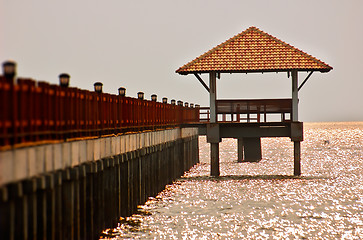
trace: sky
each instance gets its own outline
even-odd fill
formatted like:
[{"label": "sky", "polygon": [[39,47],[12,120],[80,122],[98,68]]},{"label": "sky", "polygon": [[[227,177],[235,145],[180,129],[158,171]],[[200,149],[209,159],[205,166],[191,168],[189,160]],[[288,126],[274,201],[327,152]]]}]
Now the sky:
[{"label": "sky", "polygon": [[[136,97],[137,92],[142,91],[149,100],[151,94],[157,94],[159,99],[165,97],[205,106],[209,106],[209,94],[193,75],[183,76],[175,73],[175,70],[219,44],[250,27],[254,26],[300,49],[332,66],[333,70],[328,73],[315,72],[299,92],[299,120],[309,122],[346,121],[363,121],[363,74],[359,72],[363,69],[363,0],[357,0],[273,0],[261,0],[257,1],[243,0],[152,0],[102,0],[0,0],[0,61],[13,60],[18,64],[18,76],[58,84],[58,74],[65,72],[71,75],[70,86],[93,91],[93,83],[99,81],[104,84],[104,92],[116,94],[119,87],[126,87],[128,96]],[[221,74],[221,78],[217,83],[218,98],[291,98],[291,82],[286,73],[268,73],[262,74]],[[302,72],[298,74],[300,83],[304,80],[308,73]],[[209,76],[203,73],[202,78],[207,82]]]}]

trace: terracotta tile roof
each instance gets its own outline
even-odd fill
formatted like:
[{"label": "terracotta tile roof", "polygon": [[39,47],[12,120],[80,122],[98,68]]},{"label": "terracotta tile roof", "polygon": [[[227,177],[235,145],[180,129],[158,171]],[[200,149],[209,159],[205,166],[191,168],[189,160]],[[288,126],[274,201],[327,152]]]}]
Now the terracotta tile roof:
[{"label": "terracotta tile roof", "polygon": [[255,27],[251,27],[246,30],[224,42],[190,62],[179,68],[176,72],[180,74],[199,73],[206,73],[211,71],[222,72],[249,72],[288,71],[292,70],[309,71],[317,71],[326,72],[330,71],[332,67],[312,56],[264,32]]}]

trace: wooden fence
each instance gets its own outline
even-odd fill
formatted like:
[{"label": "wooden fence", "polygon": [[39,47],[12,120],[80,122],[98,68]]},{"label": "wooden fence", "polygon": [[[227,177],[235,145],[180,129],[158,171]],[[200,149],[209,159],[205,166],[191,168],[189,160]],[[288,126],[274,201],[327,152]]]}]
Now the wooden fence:
[{"label": "wooden fence", "polygon": [[17,79],[16,83],[0,75],[0,146],[10,146],[23,143],[47,140],[59,140],[69,138],[87,137],[114,134],[130,131],[136,131],[174,126],[184,123],[199,121],[199,109],[126,97],[104,93],[98,93],[71,87],[63,87],[45,82],[39,82],[29,79]]}]

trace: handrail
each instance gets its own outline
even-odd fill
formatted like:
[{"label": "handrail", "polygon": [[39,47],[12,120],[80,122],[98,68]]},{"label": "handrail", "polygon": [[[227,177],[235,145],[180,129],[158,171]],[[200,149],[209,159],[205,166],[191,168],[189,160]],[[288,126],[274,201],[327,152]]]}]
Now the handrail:
[{"label": "handrail", "polygon": [[199,109],[186,107],[115,95],[106,93],[98,93],[71,87],[62,87],[44,82],[37,82],[31,79],[17,79],[16,84],[0,75],[0,146],[11,146],[24,143],[48,140],[63,140],[69,138],[75,138],[97,136],[149,129],[153,129],[179,125],[185,123],[199,121]]},{"label": "handrail", "polygon": [[[225,99],[216,101],[217,111],[218,116],[221,116],[223,122],[227,121],[227,116],[230,116],[230,122],[244,122],[242,121],[251,122],[253,119],[257,122],[261,122],[261,116],[263,116],[263,121],[267,123],[267,115],[274,114],[281,114],[281,122],[289,121],[286,115],[288,114],[292,115],[292,99],[228,99]],[[204,121],[209,121],[209,107],[201,107],[200,110],[200,119]],[[202,116],[207,115],[207,118]]]}]

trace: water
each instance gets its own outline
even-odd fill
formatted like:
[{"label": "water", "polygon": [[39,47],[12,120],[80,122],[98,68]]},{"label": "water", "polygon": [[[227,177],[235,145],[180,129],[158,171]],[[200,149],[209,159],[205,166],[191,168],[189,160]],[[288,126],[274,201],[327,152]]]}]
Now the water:
[{"label": "water", "polygon": [[363,239],[363,122],[359,123],[324,123],[304,124],[304,134],[305,140],[302,144],[302,177],[293,177],[293,145],[289,138],[274,138],[262,139],[263,160],[258,163],[237,163],[237,142],[233,139],[226,139],[220,145],[221,177],[215,178],[209,176],[209,147],[204,138],[200,138],[200,163],[154,198],[149,200],[145,205],[141,206],[138,213],[120,222],[120,226],[116,229],[105,231],[105,237],[116,239]]}]

